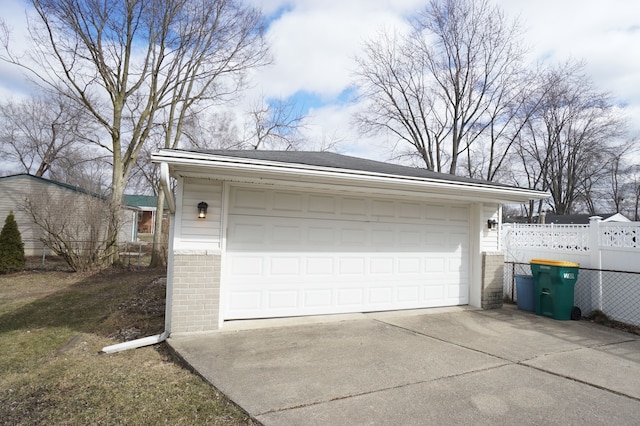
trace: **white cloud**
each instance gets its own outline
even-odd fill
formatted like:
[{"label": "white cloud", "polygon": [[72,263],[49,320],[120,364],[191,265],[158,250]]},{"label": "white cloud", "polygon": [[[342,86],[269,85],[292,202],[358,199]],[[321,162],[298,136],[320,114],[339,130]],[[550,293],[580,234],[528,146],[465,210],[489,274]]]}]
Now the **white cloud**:
[{"label": "white cloud", "polygon": [[[401,28],[406,25],[402,17],[427,4],[427,0],[390,2],[382,0],[329,0],[323,1],[305,0],[289,1],[265,0],[261,3],[268,15],[280,10],[283,14],[272,22],[268,32],[276,62],[255,77],[256,91],[269,96],[286,98],[299,91],[316,93],[330,101],[349,85],[354,66],[353,59],[363,42],[383,26],[390,28]],[[640,131],[640,32],[640,2],[633,0],[612,0],[605,2],[598,0],[496,0],[510,19],[519,18],[524,30],[523,39],[532,48],[530,58],[532,63],[543,58],[551,62],[563,62],[569,59],[584,59],[587,63],[587,70],[598,90],[609,91],[618,102],[627,103],[631,128]],[[346,151],[366,157],[389,159],[389,150],[379,145],[393,142],[381,141],[375,142],[356,133],[350,120],[350,111],[359,107],[328,104],[313,111],[313,116],[307,119],[313,140],[322,134],[341,134]]]},{"label": "white cloud", "polygon": [[[5,0],[2,5],[2,12],[0,18],[6,25],[10,33],[9,41],[11,51],[18,55],[24,55],[29,47],[26,14],[25,9],[26,5],[21,0]],[[28,82],[24,71],[19,68],[4,61],[0,60],[0,98],[5,99],[11,97],[18,97],[22,96],[31,90],[32,86]],[[0,52],[4,56],[5,52]]]},{"label": "white cloud", "polygon": [[[611,92],[613,96],[622,101],[640,104],[640,34],[640,3],[635,0],[610,0],[606,2],[597,0],[577,1],[538,0],[534,2],[526,0],[499,0],[498,4],[512,17],[519,16],[526,31],[525,38],[528,44],[532,46],[532,59],[544,58],[556,62],[562,62],[568,59],[586,60],[586,69],[599,90]],[[635,121],[640,121],[640,117],[635,116]]]},{"label": "white cloud", "polygon": [[[353,59],[364,40],[370,37],[383,26],[401,28],[404,24],[401,16],[418,3],[416,0],[408,0],[396,2],[391,7],[387,1],[340,1],[332,0],[323,2],[307,1],[291,2],[288,10],[270,24],[268,36],[274,56],[274,64],[268,67],[257,76],[257,82],[267,96],[287,97],[302,90],[319,94],[326,98],[330,98],[345,90],[351,79],[351,72],[354,67]],[[268,11],[279,10],[275,2],[269,2]]]}]

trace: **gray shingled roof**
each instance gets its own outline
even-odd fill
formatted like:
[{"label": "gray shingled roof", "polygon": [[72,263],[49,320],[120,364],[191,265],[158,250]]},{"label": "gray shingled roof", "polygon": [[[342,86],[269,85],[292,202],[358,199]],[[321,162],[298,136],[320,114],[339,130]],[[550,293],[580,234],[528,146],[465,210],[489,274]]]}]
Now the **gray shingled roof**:
[{"label": "gray shingled roof", "polygon": [[511,186],[480,180],[431,171],[424,169],[399,165],[328,152],[306,151],[278,151],[256,150],[201,150],[196,152],[214,155],[295,164],[300,164],[312,166],[377,173],[408,177],[413,177],[447,181],[474,183],[502,187],[511,187]]}]

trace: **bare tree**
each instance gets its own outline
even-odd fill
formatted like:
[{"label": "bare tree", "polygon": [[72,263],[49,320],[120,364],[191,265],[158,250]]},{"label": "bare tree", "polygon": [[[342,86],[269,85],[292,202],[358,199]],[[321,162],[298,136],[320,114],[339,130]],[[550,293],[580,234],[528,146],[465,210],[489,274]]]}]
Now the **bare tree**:
[{"label": "bare tree", "polygon": [[244,140],[241,142],[241,146],[256,150],[265,149],[298,150],[301,143],[301,140],[299,132],[302,127],[303,115],[299,108],[292,102],[278,99],[267,101],[262,100],[255,104],[253,108],[248,112],[247,127]]},{"label": "bare tree", "polygon": [[41,231],[41,241],[55,253],[63,258],[74,271],[84,271],[105,266],[109,262],[105,254],[108,250],[106,236],[112,216],[108,207],[108,199],[96,194],[64,191],[60,190],[54,191],[42,190],[27,195],[23,208],[30,216]]},{"label": "bare tree", "polygon": [[550,69],[541,76],[543,86],[548,86],[541,92],[542,98],[538,111],[528,123],[526,128],[519,138],[518,151],[521,161],[521,167],[530,187],[549,191],[552,197],[553,207],[557,214],[569,214],[573,212],[577,201],[589,186],[587,181],[606,172],[606,167],[613,153],[623,152],[616,144],[625,131],[624,119],[611,103],[608,94],[596,91],[591,82],[582,72],[583,64],[568,63],[562,66]]},{"label": "bare tree", "polygon": [[[376,39],[365,44],[363,54],[357,59],[358,67],[356,74],[362,97],[369,101],[366,113],[356,115],[355,119],[366,132],[388,131],[402,143],[411,147],[403,154],[420,158],[428,169],[455,174],[458,170],[460,156],[468,152],[468,161],[472,158],[470,150],[480,137],[490,131],[488,148],[492,150],[487,159],[490,165],[483,175],[493,179],[502,161],[497,155],[503,155],[512,145],[497,143],[504,135],[513,117],[520,115],[526,86],[521,86],[523,50],[520,43],[520,31],[517,23],[508,21],[500,9],[491,5],[487,0],[433,0],[412,20],[413,32],[405,37],[384,32]],[[467,164],[467,171],[471,172],[474,164]]]},{"label": "bare tree", "polygon": [[[164,146],[168,147],[181,137],[183,121],[188,114],[237,91],[241,86],[244,72],[265,62],[266,52],[263,36],[263,21],[260,12],[235,0],[94,0],[31,0],[37,16],[29,25],[34,44],[29,60],[15,56],[8,49],[1,59],[24,67],[42,84],[59,91],[87,110],[108,135],[109,142],[102,144],[112,155],[111,203],[115,219],[127,181],[142,147],[159,122],[163,122]],[[109,247],[116,247],[118,227],[115,222],[108,233]],[[111,257],[116,260],[118,250],[114,250]]]},{"label": "bare tree", "polygon": [[[276,149],[293,150],[298,149],[301,142],[299,131],[302,126],[303,116],[293,103],[279,100],[275,100],[271,102],[260,101],[246,114],[245,131],[244,137],[241,137],[234,115],[231,111],[217,111],[210,109],[204,112],[192,112],[184,115],[182,120],[181,139],[165,140],[158,147],[170,148],[219,149]],[[152,267],[159,266],[164,258],[162,254],[164,237],[160,231],[162,227],[162,212],[164,205],[164,194],[156,192],[158,198],[154,237],[151,263]],[[138,166],[137,173],[154,186],[158,182],[159,178],[157,167],[145,160],[147,164]],[[164,129],[162,136],[167,134],[168,129]]]},{"label": "bare tree", "polygon": [[65,159],[73,155],[77,161],[86,161],[88,154],[81,145],[92,138],[95,130],[81,109],[74,103],[56,93],[46,93],[19,101],[11,99],[0,105],[0,153],[5,159],[20,165],[22,171],[36,176],[55,175],[66,168]]}]

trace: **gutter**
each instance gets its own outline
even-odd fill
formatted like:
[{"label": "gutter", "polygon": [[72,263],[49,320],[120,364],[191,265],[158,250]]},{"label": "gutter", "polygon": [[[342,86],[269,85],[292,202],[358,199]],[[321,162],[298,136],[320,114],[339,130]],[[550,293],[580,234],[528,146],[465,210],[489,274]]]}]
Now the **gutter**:
[{"label": "gutter", "polygon": [[161,334],[155,335],[147,337],[125,342],[104,347],[100,353],[114,353],[130,349],[134,349],[155,344],[160,343],[164,341],[168,338],[169,334],[166,330]]}]

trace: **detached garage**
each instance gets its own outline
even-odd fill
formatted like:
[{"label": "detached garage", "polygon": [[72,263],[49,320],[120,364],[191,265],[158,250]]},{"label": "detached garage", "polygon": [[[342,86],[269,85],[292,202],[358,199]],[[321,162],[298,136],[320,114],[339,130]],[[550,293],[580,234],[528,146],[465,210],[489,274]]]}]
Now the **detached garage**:
[{"label": "detached garage", "polygon": [[167,297],[167,331],[175,333],[217,330],[229,320],[379,311],[464,305],[489,308],[502,303],[502,256],[499,252],[498,225],[502,203],[527,201],[547,197],[545,193],[325,152],[229,151],[195,152],[163,149],[152,158],[160,164],[166,189],[169,174],[177,180],[175,199],[169,192],[169,206],[172,211]]}]

